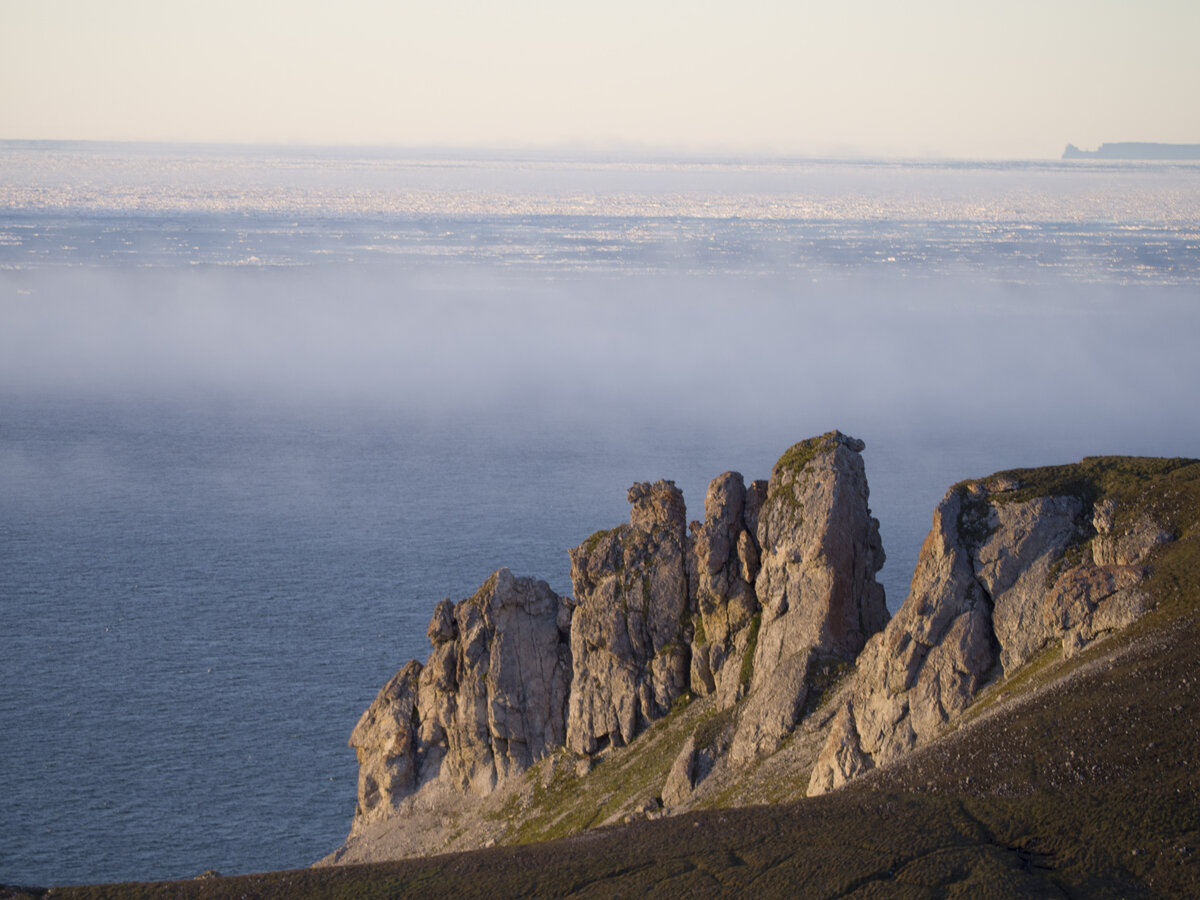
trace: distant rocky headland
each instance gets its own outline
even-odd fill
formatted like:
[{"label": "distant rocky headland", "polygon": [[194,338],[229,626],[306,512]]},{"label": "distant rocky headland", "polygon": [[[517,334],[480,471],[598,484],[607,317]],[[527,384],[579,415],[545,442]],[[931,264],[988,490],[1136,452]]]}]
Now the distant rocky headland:
[{"label": "distant rocky headland", "polygon": [[1200,160],[1200,144],[1179,144],[1144,142],[1102,143],[1097,150],[1091,151],[1082,150],[1072,144],[1068,144],[1062,156],[1063,160],[1080,159],[1127,160],[1168,160],[1183,161]]},{"label": "distant rocky headland", "polygon": [[499,569],[469,599],[438,603],[429,626],[430,657],[408,663],[384,686],[350,735],[360,766],[357,808],[348,840],[322,864],[378,861],[561,837],[602,825],[820,795],[886,767],[953,730],[985,692],[1053,656],[1063,661],[1137,621],[1154,606],[1145,588],[1151,555],[1176,538],[1163,513],[1145,498],[1151,480],[1195,461],[1098,458],[1067,466],[1012,471],[952,486],[935,511],[904,605],[890,619],[876,574],[885,560],[877,522],[870,514],[862,442],[835,431],[794,445],[781,456],[765,482],[727,471],[708,486],[703,520],[689,523],[682,493],[669,481],[633,485],[629,522],[594,534],[570,552],[573,597],[558,596],[545,582]]}]

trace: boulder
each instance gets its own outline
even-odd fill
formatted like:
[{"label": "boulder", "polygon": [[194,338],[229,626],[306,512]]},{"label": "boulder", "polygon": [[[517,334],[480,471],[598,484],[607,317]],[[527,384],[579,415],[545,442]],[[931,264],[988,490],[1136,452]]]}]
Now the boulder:
[{"label": "boulder", "polygon": [[813,655],[812,648],[785,657],[767,678],[760,679],[759,687],[749,694],[739,712],[737,726],[729,752],[731,762],[739,765],[748,762],[761,753],[774,751],[785,736],[791,733],[800,720],[809,689],[809,670]]},{"label": "boulder", "polygon": [[871,758],[862,752],[854,722],[851,705],[848,703],[839,709],[832,722],[829,735],[817,760],[814,772],[814,780],[810,782],[808,793],[813,796],[838,787],[873,767]]},{"label": "boulder", "polygon": [[688,737],[676,758],[661,791],[662,804],[668,810],[679,805],[687,799],[693,790],[696,759],[696,750],[694,735]]}]

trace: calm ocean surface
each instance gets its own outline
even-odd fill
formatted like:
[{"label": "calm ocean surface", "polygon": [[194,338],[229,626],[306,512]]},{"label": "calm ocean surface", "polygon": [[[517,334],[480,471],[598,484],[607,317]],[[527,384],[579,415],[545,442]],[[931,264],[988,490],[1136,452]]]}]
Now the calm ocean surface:
[{"label": "calm ocean surface", "polygon": [[287,149],[0,142],[0,747],[0,883],[41,884],[190,877],[212,867],[227,874],[307,865],[341,843],[354,811],[356,764],[346,738],[375,692],[408,658],[427,656],[426,624],[438,599],[466,597],[501,564],[569,592],[567,548],[627,518],[626,489],[634,480],[675,479],[699,519],[708,480],[729,468],[762,478],[789,443],[836,427],[865,440],[867,473],[889,560],[882,574],[892,610],[901,603],[935,503],[957,479],[1108,452],[1200,457],[1195,390],[1200,378],[1200,167],[1193,165],[552,158]]}]

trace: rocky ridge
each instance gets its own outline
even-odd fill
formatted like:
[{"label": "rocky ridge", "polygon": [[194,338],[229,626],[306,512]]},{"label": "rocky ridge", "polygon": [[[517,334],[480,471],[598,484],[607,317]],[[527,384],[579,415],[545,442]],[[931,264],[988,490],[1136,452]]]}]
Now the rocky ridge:
[{"label": "rocky ridge", "polygon": [[738,472],[714,478],[706,497],[704,521],[688,525],[683,495],[671,481],[635,484],[629,491],[630,522],[595,534],[570,551],[573,598],[560,598],[544,583],[499,569],[471,599],[439,602],[428,628],[432,651],[426,663],[410,662],[386,684],[350,736],[360,765],[358,803],[351,838],[379,822],[455,808],[463,796],[485,797],[561,746],[582,773],[604,752],[626,746],[684,698],[705,698],[725,714],[726,726],[679,759],[682,772],[665,792],[677,807],[711,771],[773,752],[798,726],[810,691],[810,671],[824,659],[850,660],[887,619],[883,591],[873,578],[883,562],[877,522],[870,516],[861,442],[834,432],[797,444],[781,457],[768,480],[747,484]]},{"label": "rocky ridge", "polygon": [[[360,764],[359,806],[350,840],[326,862],[363,861],[554,836],[609,822],[822,793],[895,760],[950,730],[981,692],[1052,651],[1067,656],[1135,620],[1150,607],[1142,587],[1154,549],[1174,536],[1112,480],[1127,470],[1104,463],[998,475],[953,487],[936,511],[906,601],[890,624],[875,574],[884,561],[876,523],[869,514],[860,442],[835,432],[797,444],[781,457],[767,482],[746,483],[737,472],[717,476],[706,495],[704,520],[686,527],[683,497],[671,482],[633,485],[629,523],[594,535],[571,552],[574,599],[558,598],[544,584],[500,570],[473,599],[439,605],[429,628],[433,651],[427,664],[409,663],[384,687],[353,733]],[[517,655],[503,655],[523,628],[532,636]],[[487,610],[521,607],[520,618],[489,615]],[[503,600],[514,592],[541,602]],[[536,715],[518,713],[531,701]]]}]

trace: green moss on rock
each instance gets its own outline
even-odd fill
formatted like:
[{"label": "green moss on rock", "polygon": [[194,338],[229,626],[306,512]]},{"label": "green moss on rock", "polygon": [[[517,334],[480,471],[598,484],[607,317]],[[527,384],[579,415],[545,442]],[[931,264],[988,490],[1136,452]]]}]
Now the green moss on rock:
[{"label": "green moss on rock", "polygon": [[749,627],[746,649],[743,655],[739,676],[739,681],[741,685],[748,687],[753,677],[754,661],[758,637],[761,625],[762,615],[760,610],[753,615]]},{"label": "green moss on rock", "polygon": [[590,555],[594,552],[600,541],[612,533],[613,529],[603,529],[595,532],[584,541],[581,546],[582,550],[585,555]]},{"label": "green moss on rock", "polygon": [[772,475],[776,477],[794,476],[803,471],[819,452],[832,449],[835,445],[832,433],[820,436],[796,443],[781,455],[772,470]]}]

